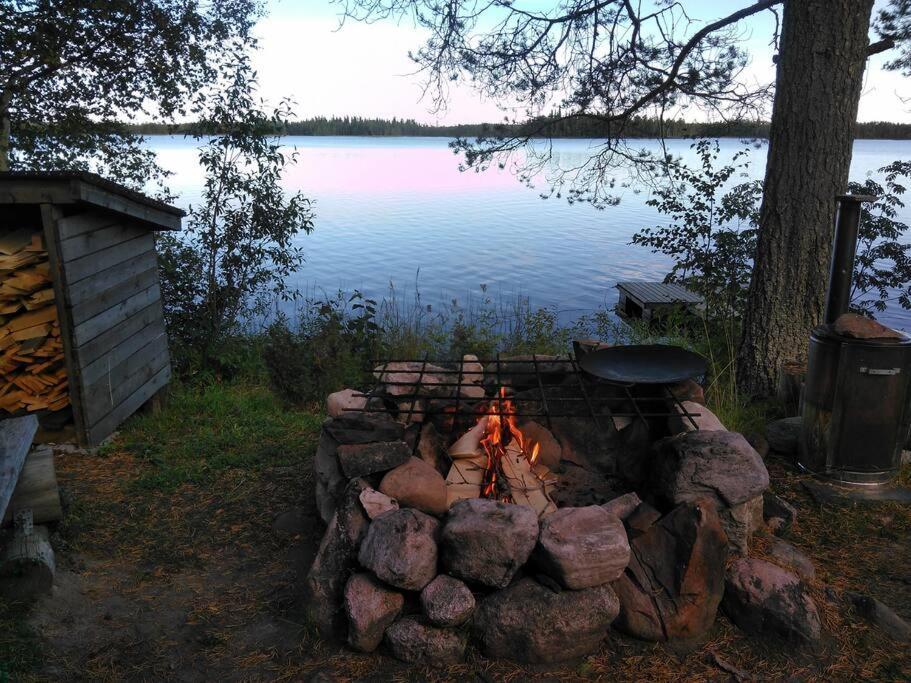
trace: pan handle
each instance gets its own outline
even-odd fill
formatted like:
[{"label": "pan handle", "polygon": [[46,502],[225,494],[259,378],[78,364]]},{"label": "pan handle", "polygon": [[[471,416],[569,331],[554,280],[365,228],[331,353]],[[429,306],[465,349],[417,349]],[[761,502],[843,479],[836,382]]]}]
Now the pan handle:
[{"label": "pan handle", "polygon": [[581,362],[582,358],[592,351],[610,347],[610,345],[599,340],[591,339],[574,339],[572,342],[573,351],[577,362]]}]

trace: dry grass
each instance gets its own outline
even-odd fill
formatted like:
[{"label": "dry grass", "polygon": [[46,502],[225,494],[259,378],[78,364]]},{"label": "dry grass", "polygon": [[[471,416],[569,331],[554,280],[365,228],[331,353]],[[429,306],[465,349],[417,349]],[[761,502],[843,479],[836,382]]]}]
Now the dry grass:
[{"label": "dry grass", "polygon": [[[911,675],[911,654],[847,612],[829,594],[849,589],[865,591],[883,600],[908,619],[911,612],[911,509],[890,504],[861,508],[819,509],[800,487],[800,477],[783,461],[769,461],[775,491],[799,507],[800,518],[788,539],[814,558],[819,578],[811,587],[824,617],[825,637],[818,647],[804,650],[746,637],[722,617],[704,643],[684,653],[611,634],[599,653],[569,666],[536,669],[491,662],[472,651],[465,664],[442,671],[406,666],[380,654],[360,656],[316,638],[306,619],[307,610],[299,587],[321,535],[311,496],[310,462],[320,421],[319,416],[285,410],[263,387],[238,386],[184,390],[162,416],[135,420],[116,443],[97,455],[59,455],[58,472],[68,504],[67,518],[56,536],[62,578],[57,596],[32,608],[29,618],[41,656],[19,662],[20,680],[307,680],[320,671],[344,680],[475,680],[518,681],[533,680],[726,681],[732,668],[761,680],[907,680]],[[278,534],[271,529],[274,515],[293,507],[302,509],[301,534]],[[756,541],[756,554],[763,556],[767,541]],[[207,415],[217,399],[219,421]]]}]

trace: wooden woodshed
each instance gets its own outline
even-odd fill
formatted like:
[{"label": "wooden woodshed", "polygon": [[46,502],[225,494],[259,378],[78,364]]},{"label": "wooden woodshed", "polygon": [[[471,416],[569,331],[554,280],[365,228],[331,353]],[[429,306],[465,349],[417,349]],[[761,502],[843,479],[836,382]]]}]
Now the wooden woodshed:
[{"label": "wooden woodshed", "polygon": [[96,446],[168,383],[171,371],[161,298],[155,244],[155,231],[180,229],[184,212],[89,173],[0,173],[0,418],[30,413],[61,413],[71,405],[78,440],[84,445]]}]

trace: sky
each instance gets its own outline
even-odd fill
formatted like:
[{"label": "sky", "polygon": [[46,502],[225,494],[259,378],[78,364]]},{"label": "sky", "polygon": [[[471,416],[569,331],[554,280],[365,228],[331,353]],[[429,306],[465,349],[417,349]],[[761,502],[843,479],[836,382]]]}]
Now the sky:
[{"label": "sky", "polygon": [[[382,118],[413,118],[421,122],[446,124],[501,120],[508,113],[467,86],[452,86],[445,111],[433,111],[430,100],[422,98],[422,78],[407,55],[421,46],[425,35],[409,22],[365,24],[349,21],[339,28],[339,7],[328,0],[268,0],[268,14],[255,29],[261,45],[255,59],[263,95],[272,102],[288,96],[295,102],[296,118],[352,115]],[[911,123],[911,100],[903,103],[900,96],[911,97],[911,87],[899,73],[885,71],[882,67],[888,56],[879,54],[868,61],[858,121],[894,121]],[[760,83],[774,80],[773,49],[770,44],[775,22],[768,12],[741,22],[740,36],[752,59],[745,76]],[[693,17],[710,21],[749,4],[750,0],[686,0],[685,6]],[[557,0],[517,0],[528,8],[553,7]]]}]

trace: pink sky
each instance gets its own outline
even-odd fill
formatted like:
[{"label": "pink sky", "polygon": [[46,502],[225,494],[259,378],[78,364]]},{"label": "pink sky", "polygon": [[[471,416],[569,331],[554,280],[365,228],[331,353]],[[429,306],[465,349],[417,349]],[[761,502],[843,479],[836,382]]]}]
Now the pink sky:
[{"label": "pink sky", "polygon": [[[256,60],[264,96],[273,101],[288,95],[295,100],[297,117],[348,115],[386,118],[404,117],[426,122],[456,123],[501,120],[505,114],[494,102],[483,99],[467,87],[452,87],[447,111],[439,113],[430,112],[430,102],[421,100],[422,76],[414,74],[415,66],[408,58],[408,52],[422,45],[422,34],[409,23],[384,22],[368,25],[349,21],[340,31],[336,7],[327,0],[272,0],[269,14],[257,27],[261,48]],[[902,102],[898,95],[911,96],[911,87],[899,73],[883,71],[881,66],[887,57],[879,55],[869,61],[859,115],[861,121],[884,120],[911,122],[911,103]],[[753,57],[748,77],[758,82],[767,82],[775,78],[769,42],[772,18],[763,15],[742,26],[742,40]],[[686,7],[705,10],[707,17],[713,17],[719,12],[711,2],[689,0]],[[543,0],[526,0],[526,4],[553,5]]]}]

